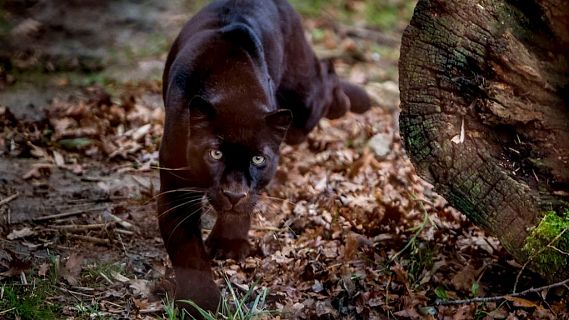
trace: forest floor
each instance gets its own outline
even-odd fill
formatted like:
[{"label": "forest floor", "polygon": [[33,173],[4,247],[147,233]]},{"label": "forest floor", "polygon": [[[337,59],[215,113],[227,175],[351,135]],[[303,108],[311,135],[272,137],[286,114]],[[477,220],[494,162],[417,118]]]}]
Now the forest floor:
[{"label": "forest floor", "polygon": [[[15,1],[6,1],[0,11],[0,38],[10,44],[0,50],[0,291],[0,319],[181,319],[172,314],[172,273],[158,230],[154,201],[159,189],[157,153],[162,130],[161,69],[170,42],[195,6],[181,1],[98,1],[85,6],[69,6],[70,0],[35,2],[33,9],[24,9]],[[374,101],[375,107],[364,115],[350,115],[334,121],[322,120],[306,142],[296,147],[283,146],[279,171],[257,207],[250,239],[258,251],[244,261],[213,261],[215,275],[226,294],[252,292],[247,304],[260,297],[259,317],[295,319],[569,319],[565,287],[514,298],[508,294],[544,284],[538,277],[522,269],[494,238],[487,235],[439,197],[427,183],[418,178],[403,149],[398,133],[398,95],[397,61],[401,34],[411,15],[413,2],[400,0],[381,7],[373,1],[306,1],[293,1],[305,16],[306,33],[320,57],[334,58],[338,74],[366,87]],[[449,304],[452,300],[505,295],[503,299],[481,303]],[[205,220],[204,237],[210,229],[213,218]],[[92,14],[102,17],[96,20],[87,19]]]}]

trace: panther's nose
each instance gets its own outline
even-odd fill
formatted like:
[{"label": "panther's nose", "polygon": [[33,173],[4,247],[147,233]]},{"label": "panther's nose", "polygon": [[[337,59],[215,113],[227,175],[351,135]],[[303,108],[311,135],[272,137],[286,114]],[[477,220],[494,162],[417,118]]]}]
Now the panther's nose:
[{"label": "panther's nose", "polygon": [[228,200],[234,205],[235,205],[243,198],[247,196],[247,193],[245,192],[234,192],[226,190],[223,190],[223,193]]}]

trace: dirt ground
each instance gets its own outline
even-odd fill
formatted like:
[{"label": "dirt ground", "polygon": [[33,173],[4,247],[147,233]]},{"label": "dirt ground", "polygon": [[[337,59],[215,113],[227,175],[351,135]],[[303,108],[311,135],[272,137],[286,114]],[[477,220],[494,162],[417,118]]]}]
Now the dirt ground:
[{"label": "dirt ground", "polygon": [[[171,314],[171,270],[158,230],[154,201],[159,189],[157,153],[163,122],[160,75],[169,44],[196,4],[181,1],[78,1],[5,0],[0,8],[0,40],[7,44],[0,48],[0,266],[0,319],[179,319]],[[305,143],[297,147],[283,146],[279,172],[258,205],[250,237],[258,251],[244,261],[213,261],[220,286],[246,293],[250,288],[256,297],[268,290],[261,309],[273,312],[260,318],[347,319],[523,319],[527,318],[568,319],[566,289],[559,289],[479,303],[447,304],[450,300],[501,295],[543,285],[540,279],[522,268],[491,238],[474,226],[436,194],[430,186],[417,177],[402,148],[398,132],[398,108],[397,63],[400,35],[409,17],[404,15],[387,31],[361,23],[347,24],[333,18],[340,14],[329,7],[318,16],[308,15],[305,20],[306,32],[319,56],[336,58],[337,71],[347,79],[366,86],[376,105],[365,115],[350,115],[335,121],[323,120]],[[356,17],[367,1],[348,1]],[[204,237],[214,218],[208,217],[205,224]]]}]

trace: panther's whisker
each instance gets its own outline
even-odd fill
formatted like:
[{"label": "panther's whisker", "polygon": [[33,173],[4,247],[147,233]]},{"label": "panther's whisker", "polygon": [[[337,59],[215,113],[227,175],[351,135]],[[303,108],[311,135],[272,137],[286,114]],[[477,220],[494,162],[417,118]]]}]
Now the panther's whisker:
[{"label": "panther's whisker", "polygon": [[168,174],[170,174],[179,179],[192,183],[194,182],[193,180],[189,179],[174,173],[175,172],[169,171],[168,170]]},{"label": "panther's whisker", "polygon": [[191,187],[185,187],[183,188],[175,189],[161,192],[157,194],[151,198],[153,200],[161,196],[172,193],[179,192],[202,192],[206,189]]},{"label": "panther's whisker", "polygon": [[177,189],[175,190],[171,190],[162,192],[153,196],[144,202],[144,205],[148,205],[150,203],[154,201],[159,200],[160,197],[164,197],[168,195],[173,193],[177,193],[168,198],[172,197],[171,201],[166,201],[166,203],[173,203],[179,200],[180,200],[181,197],[185,198],[189,197],[194,196],[198,193],[202,193],[205,192],[201,190],[187,189]]},{"label": "panther's whisker", "polygon": [[[208,206],[206,211],[201,214],[203,215],[207,215],[213,212],[213,207],[209,206]],[[202,208],[203,210],[203,207]]]},{"label": "panther's whisker", "polygon": [[189,204],[194,203],[198,201],[202,201],[202,197],[194,199],[193,199],[189,201],[183,203],[179,205],[173,207],[159,214],[158,217],[159,218],[178,208]]},{"label": "panther's whisker", "polygon": [[189,201],[195,202],[193,201],[195,197],[193,194],[183,194],[175,198],[164,203],[170,205],[175,205],[180,203],[182,201]]},{"label": "panther's whisker", "polygon": [[199,207],[191,213],[189,214],[185,217],[178,223],[176,225],[172,230],[169,235],[167,240],[166,243],[170,243],[169,242],[172,236],[178,227],[179,227],[186,221],[190,218],[197,212],[201,209],[203,208],[201,206]]},{"label": "panther's whisker", "polygon": [[150,166],[151,169],[155,169],[161,171],[165,171],[179,179],[192,182],[192,180],[181,176],[174,173],[174,172],[179,171],[191,171],[191,169],[190,167],[170,168],[158,166]]}]

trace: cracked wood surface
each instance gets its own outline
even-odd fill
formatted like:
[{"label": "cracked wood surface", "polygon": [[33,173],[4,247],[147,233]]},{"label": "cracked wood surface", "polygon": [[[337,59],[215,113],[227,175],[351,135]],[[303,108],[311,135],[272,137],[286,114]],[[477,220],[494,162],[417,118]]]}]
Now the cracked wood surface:
[{"label": "cracked wood surface", "polygon": [[[400,66],[401,113],[400,120],[401,133],[407,151],[419,174],[434,185],[437,191],[478,225],[499,238],[504,247],[522,263],[528,258],[521,249],[530,228],[535,227],[544,211],[569,208],[569,9],[564,0],[505,1],[475,0],[420,0],[416,8],[414,16],[402,39]],[[464,143],[451,142],[460,133],[463,121],[465,130]],[[569,271],[561,271],[551,276],[557,278],[569,277]]]}]

